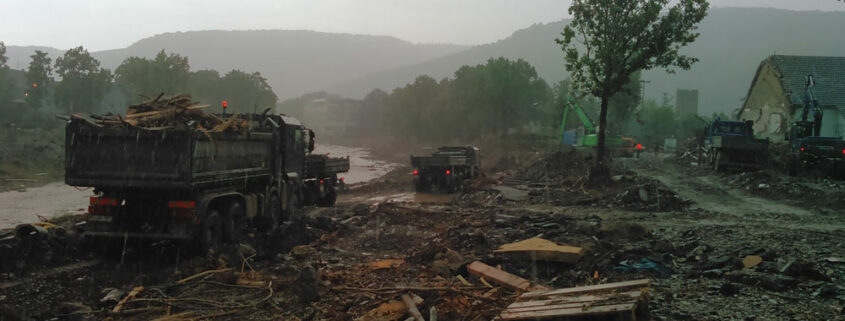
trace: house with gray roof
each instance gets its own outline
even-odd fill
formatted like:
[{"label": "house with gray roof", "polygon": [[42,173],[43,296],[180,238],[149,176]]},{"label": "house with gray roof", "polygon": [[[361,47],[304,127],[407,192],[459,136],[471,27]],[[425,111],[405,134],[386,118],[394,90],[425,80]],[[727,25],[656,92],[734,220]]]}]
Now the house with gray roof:
[{"label": "house with gray roof", "polygon": [[774,55],[763,60],[757,70],[745,101],[739,112],[739,119],[754,120],[755,134],[777,140],[782,140],[792,122],[800,119],[803,108],[806,79],[808,75],[813,75],[815,82],[815,94],[824,113],[822,123],[821,135],[845,138],[845,57],[796,56]]}]

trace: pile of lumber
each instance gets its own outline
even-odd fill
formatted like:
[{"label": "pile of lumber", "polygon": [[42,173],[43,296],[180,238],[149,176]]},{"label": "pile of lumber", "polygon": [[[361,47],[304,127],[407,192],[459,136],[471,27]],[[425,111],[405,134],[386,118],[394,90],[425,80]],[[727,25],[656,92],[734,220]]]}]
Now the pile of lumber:
[{"label": "pile of lumber", "polygon": [[648,319],[648,292],[650,280],[646,279],[639,280],[551,290],[538,290],[522,294],[515,302],[511,304],[500,315],[500,320],[568,320],[572,318],[583,318],[617,320],[627,320]]},{"label": "pile of lumber", "polygon": [[103,115],[90,115],[90,118],[77,114],[71,116],[71,118],[84,120],[98,126],[108,126],[125,125],[153,129],[184,128],[193,127],[201,131],[214,132],[223,132],[229,130],[233,131],[244,130],[248,128],[248,121],[241,119],[235,114],[225,119],[202,111],[210,105],[201,105],[197,102],[192,101],[190,95],[183,94],[163,98],[162,95],[135,105],[130,105],[125,116],[109,114]]}]

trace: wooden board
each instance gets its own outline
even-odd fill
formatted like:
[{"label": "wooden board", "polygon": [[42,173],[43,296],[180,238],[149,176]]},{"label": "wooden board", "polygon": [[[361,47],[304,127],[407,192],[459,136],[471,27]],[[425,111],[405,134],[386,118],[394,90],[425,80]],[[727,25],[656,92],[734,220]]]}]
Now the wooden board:
[{"label": "wooden board", "polygon": [[537,320],[550,319],[561,320],[574,317],[609,317],[614,319],[635,320],[637,315],[647,315],[647,293],[650,279],[638,280],[561,289],[527,292],[522,295],[504,311],[500,315],[501,320]]},{"label": "wooden board", "polygon": [[582,248],[568,245],[560,245],[554,242],[540,238],[535,237],[518,242],[503,245],[498,249],[493,252],[500,253],[516,256],[520,258],[542,261],[547,261],[571,263],[575,263],[580,259],[584,252]]},{"label": "wooden board", "polygon": [[650,279],[642,279],[638,280],[596,285],[551,290],[541,291],[534,291],[523,294],[519,299],[535,299],[545,297],[561,295],[568,295],[607,290],[615,290],[629,288],[648,287],[650,283]]},{"label": "wooden board", "polygon": [[533,286],[530,281],[478,261],[476,261],[467,266],[470,273],[477,276],[482,277],[493,282],[504,286],[512,290],[519,291],[528,291],[547,288],[540,286]]}]

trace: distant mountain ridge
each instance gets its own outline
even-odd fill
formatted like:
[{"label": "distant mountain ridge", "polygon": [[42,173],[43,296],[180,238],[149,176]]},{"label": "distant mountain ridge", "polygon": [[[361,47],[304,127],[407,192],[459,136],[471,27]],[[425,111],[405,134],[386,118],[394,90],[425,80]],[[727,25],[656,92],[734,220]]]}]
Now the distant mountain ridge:
[{"label": "distant mountain ridge", "polygon": [[[266,30],[232,31],[211,30],[165,33],[140,40],[125,48],[92,52],[93,56],[100,60],[103,67],[113,69],[129,56],[152,57],[162,49],[188,57],[192,70],[214,69],[224,73],[232,69],[237,69],[248,72],[258,71],[267,78],[277,95],[283,99],[322,89],[333,84],[349,81],[373,72],[426,61],[466,49],[466,46],[445,44],[414,44],[391,36],[356,35],[297,30]],[[29,56],[37,49],[48,52],[53,60],[65,51],[53,48],[31,46],[25,47],[9,46],[7,53],[12,68],[25,68],[30,61]]]},{"label": "distant mountain ridge", "polygon": [[[756,70],[761,61],[774,53],[796,55],[845,56],[845,12],[795,11],[759,8],[716,8],[711,10],[700,26],[701,37],[683,51],[700,59],[689,71],[678,70],[673,76],[661,70],[654,70],[643,73],[643,79],[651,82],[645,85],[646,98],[660,101],[664,92],[674,97],[676,89],[698,89],[700,93],[699,114],[706,115],[720,111],[731,112],[740,107]],[[489,44],[477,46],[426,62],[374,73],[353,81],[330,87],[328,91],[351,97],[360,98],[373,88],[380,88],[389,91],[412,81],[418,75],[427,74],[437,79],[449,76],[462,65],[473,65],[482,63],[490,58],[502,56],[513,59],[522,58],[536,67],[539,74],[551,84],[568,77],[560,48],[554,41],[568,22],[564,20],[546,24],[538,24],[515,32],[508,38]]]},{"label": "distant mountain ridge", "polygon": [[[389,91],[413,81],[417,76],[426,74],[438,79],[450,76],[462,65],[474,65],[499,56],[515,59],[522,58],[536,67],[539,74],[551,84],[568,77],[560,48],[554,42],[567,22],[563,21],[535,25],[516,31],[509,37],[492,43],[470,47],[457,45],[415,44],[392,37],[326,33],[300,30],[200,31],[166,33],[143,39],[125,48],[91,53],[108,68],[114,68],[128,56],[152,56],[162,49],[188,56],[193,70],[201,69],[259,71],[267,78],[280,99],[296,97],[309,92],[323,90],[358,99],[373,89],[379,88]],[[691,70],[671,75],[659,70],[644,72],[646,98],[660,100],[664,92],[674,97],[676,89],[698,89],[700,93],[700,115],[721,111],[729,112],[741,106],[758,64],[771,54],[835,56],[845,56],[845,12],[795,11],[759,8],[714,8],[699,26],[701,37],[683,51],[701,59]],[[25,68],[35,47],[8,46],[9,65],[13,68]],[[64,51],[56,49],[40,47],[54,59]]]}]

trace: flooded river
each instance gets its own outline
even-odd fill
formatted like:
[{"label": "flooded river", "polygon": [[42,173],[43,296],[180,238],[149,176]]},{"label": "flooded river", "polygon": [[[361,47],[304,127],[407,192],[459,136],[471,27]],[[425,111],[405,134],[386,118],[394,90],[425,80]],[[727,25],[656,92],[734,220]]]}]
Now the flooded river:
[{"label": "flooded river", "polygon": [[[80,189],[60,183],[51,183],[40,187],[28,188],[25,192],[9,191],[0,193],[0,228],[11,228],[19,224],[39,221],[39,216],[49,218],[66,214],[80,214],[86,212],[89,201],[89,196],[93,196],[92,189]],[[331,145],[317,145],[315,153],[328,154],[332,157],[350,157],[351,168],[350,172],[341,174],[347,184],[352,184],[366,182],[382,176],[391,170],[395,165],[381,161],[370,159],[369,153],[366,149]]]}]

